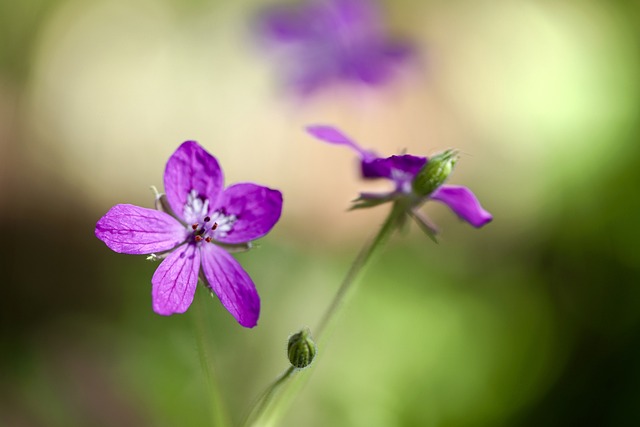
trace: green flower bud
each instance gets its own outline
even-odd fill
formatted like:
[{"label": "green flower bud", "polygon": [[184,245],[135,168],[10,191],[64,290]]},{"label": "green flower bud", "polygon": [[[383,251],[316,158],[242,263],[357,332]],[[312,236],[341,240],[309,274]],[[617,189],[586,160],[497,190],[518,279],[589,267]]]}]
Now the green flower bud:
[{"label": "green flower bud", "polygon": [[452,171],[457,160],[457,151],[453,150],[447,150],[430,158],[427,163],[414,178],[412,185],[414,193],[420,196],[428,196],[444,183],[449,175]]},{"label": "green flower bud", "polygon": [[290,337],[288,343],[288,357],[291,364],[296,368],[305,368],[311,364],[317,352],[317,347],[310,335],[310,329],[306,328]]}]

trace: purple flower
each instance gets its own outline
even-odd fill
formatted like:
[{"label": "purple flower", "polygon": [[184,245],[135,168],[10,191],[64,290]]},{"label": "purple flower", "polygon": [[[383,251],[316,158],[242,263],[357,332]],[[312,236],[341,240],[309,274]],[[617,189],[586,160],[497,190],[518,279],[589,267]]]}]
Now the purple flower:
[{"label": "purple flower", "polygon": [[260,300],[252,280],[235,259],[228,253],[227,249],[248,248],[250,241],[266,235],[280,218],[283,197],[279,191],[251,183],[240,183],[224,188],[223,173],[216,159],[194,141],[185,141],[173,154],[167,162],[164,177],[165,195],[158,198],[165,211],[149,209],[122,203],[113,207],[97,222],[95,235],[115,252],[130,254],[156,254],[162,261],[152,277],[152,290],[153,308],[156,313],[166,315],[185,312],[192,302],[199,276],[203,275],[207,285],[218,297],[223,305],[243,327],[252,327],[256,325],[260,309]]},{"label": "purple flower", "polygon": [[359,154],[362,177],[366,179],[384,178],[392,181],[395,185],[392,191],[384,193],[361,193],[359,198],[355,200],[353,208],[366,208],[389,202],[394,202],[401,205],[408,215],[413,217],[432,239],[436,232],[435,227],[416,208],[429,199],[441,202],[448,206],[462,219],[475,227],[481,227],[492,220],[492,215],[483,208],[471,190],[462,186],[444,185],[445,180],[451,172],[456,160],[456,152],[448,150],[429,159],[408,154],[391,156],[386,158],[379,157],[372,151],[364,149],[332,126],[307,126],[307,131],[314,137],[329,143],[347,146]]},{"label": "purple flower", "polygon": [[258,30],[261,37],[267,42],[282,50],[283,65],[286,69],[287,80],[296,91],[303,95],[307,95],[321,87],[339,81],[377,86],[388,82],[398,67],[414,55],[414,50],[409,44],[403,41],[389,39],[385,33],[380,13],[375,0],[308,0],[296,5],[273,6],[262,13],[258,20]]}]

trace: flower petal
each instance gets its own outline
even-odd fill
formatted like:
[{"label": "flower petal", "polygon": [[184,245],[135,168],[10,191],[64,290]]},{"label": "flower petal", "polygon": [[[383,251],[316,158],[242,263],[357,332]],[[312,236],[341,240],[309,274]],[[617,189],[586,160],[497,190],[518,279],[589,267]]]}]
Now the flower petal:
[{"label": "flower petal", "polygon": [[336,76],[338,64],[331,58],[322,58],[319,54],[311,50],[300,57],[298,61],[290,65],[287,78],[288,84],[292,91],[298,94],[302,99],[307,98],[314,94],[322,88],[330,85]]},{"label": "flower petal", "polygon": [[95,235],[114,251],[119,253],[134,254],[147,254],[169,250],[184,242],[187,236],[187,231],[183,225],[171,216],[163,212],[127,204],[120,204],[111,208],[96,224]]},{"label": "flower petal", "polygon": [[396,42],[389,42],[385,40],[379,40],[374,38],[361,43],[356,47],[351,48],[349,54],[342,57],[340,63],[341,68],[340,75],[345,79],[358,81],[371,86],[378,86],[389,82],[401,66],[414,56],[410,46],[406,43]]},{"label": "flower petal", "polygon": [[480,227],[491,221],[493,218],[489,212],[483,209],[475,195],[467,187],[459,186],[443,185],[433,192],[430,198],[441,202],[447,205],[462,219],[466,221],[475,227]]},{"label": "flower petal", "polygon": [[356,40],[364,38],[374,38],[382,36],[382,26],[381,17],[376,2],[371,0],[330,0],[324,2],[326,8],[324,19],[326,22],[326,30],[330,30],[325,35],[325,37],[334,37],[336,41],[348,44]]},{"label": "flower petal", "polygon": [[379,12],[371,0],[329,0],[327,1],[313,1],[300,4],[268,7],[258,18],[258,26],[260,34],[271,40],[282,43],[337,43],[349,43],[354,38],[377,35],[381,29]]},{"label": "flower petal", "polygon": [[308,40],[317,35],[317,29],[312,25],[310,25],[310,20],[313,20],[320,11],[316,5],[296,5],[288,6],[276,5],[265,10],[258,16],[257,23],[259,34],[270,40],[282,43],[303,42]]},{"label": "flower petal", "polygon": [[376,46],[363,45],[343,57],[340,63],[340,76],[346,80],[351,80],[373,86],[380,85],[386,82],[392,74],[393,70],[390,64],[380,51],[378,51]]},{"label": "flower petal", "polygon": [[178,248],[169,255],[159,266],[155,272],[152,279],[152,292],[153,308],[156,313],[163,315],[169,315],[177,313],[184,313],[192,303],[197,285],[200,262],[200,252],[195,245],[187,244]]},{"label": "flower petal", "polygon": [[426,158],[422,157],[405,154],[406,155],[395,155],[385,158],[378,158],[368,161],[363,161],[361,165],[362,169],[362,176],[365,178],[387,178],[399,182],[412,181],[415,176],[427,162]]},{"label": "flower petal", "polygon": [[224,211],[225,215],[235,215],[237,219],[226,236],[216,237],[219,242],[233,244],[247,242],[261,237],[267,234],[280,218],[283,200],[281,192],[251,183],[239,183],[226,188],[219,200],[218,208]]},{"label": "flower petal", "polygon": [[398,64],[413,58],[417,55],[415,47],[409,42],[402,40],[391,40],[386,42],[381,46],[380,51],[381,55],[387,60],[389,64]]},{"label": "flower petal", "polygon": [[202,268],[205,276],[211,288],[219,298],[222,304],[243,327],[252,328],[257,324],[260,310],[260,300],[254,284],[249,276],[235,259],[223,249],[213,244],[202,245]]},{"label": "flower petal", "polygon": [[323,125],[314,125],[306,127],[308,133],[317,138],[326,142],[339,145],[346,145],[356,151],[363,160],[372,160],[377,157],[374,152],[364,149],[337,129],[331,126]]},{"label": "flower petal", "polygon": [[164,183],[166,195],[170,206],[179,217],[183,218],[188,195],[193,189],[197,192],[199,197],[209,199],[209,206],[215,206],[218,198],[222,191],[224,183],[223,173],[215,157],[210,154],[194,141],[186,141],[176,150],[167,162],[164,175]]}]

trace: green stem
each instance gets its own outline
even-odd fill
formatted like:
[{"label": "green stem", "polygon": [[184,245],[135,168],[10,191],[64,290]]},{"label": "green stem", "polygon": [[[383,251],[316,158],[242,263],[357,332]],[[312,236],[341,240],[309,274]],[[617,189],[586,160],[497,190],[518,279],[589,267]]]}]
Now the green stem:
[{"label": "green stem", "polygon": [[205,295],[196,295],[194,320],[195,326],[195,332],[200,363],[206,380],[209,397],[209,406],[211,418],[211,427],[226,427],[230,425],[226,412],[225,412],[221,394],[219,388],[215,385],[217,384],[214,367],[207,348],[207,341],[205,337],[205,328],[204,309],[202,306],[206,301]]},{"label": "green stem", "polygon": [[[259,423],[261,419],[265,418],[264,415],[270,403],[274,397],[276,392],[280,387],[280,386],[285,384],[288,379],[292,377],[296,370],[293,366],[291,366],[267,388],[256,402],[256,405],[247,418],[244,424],[245,426],[260,425],[255,423]],[[265,422],[261,423],[265,425]]]},{"label": "green stem", "polygon": [[403,209],[395,203],[390,213],[374,238],[367,242],[361,249],[342,282],[332,301],[326,310],[313,334],[318,341],[334,317],[345,298],[353,287],[356,278],[366,265],[375,251],[381,244],[385,242],[397,225],[400,217],[403,213]]},{"label": "green stem", "polygon": [[[392,210],[376,235],[363,246],[347,273],[330,304],[324,313],[313,335],[318,341],[331,322],[352,289],[358,275],[364,268],[378,247],[382,245],[400,223],[405,212],[405,208],[397,203],[394,203]],[[278,413],[278,407],[291,401],[290,397],[284,395],[288,394],[283,392],[278,395],[275,394],[279,389],[287,384],[299,370],[290,367],[272,383],[258,400],[246,421],[245,426],[259,426],[268,425],[269,414],[274,414],[274,418]]]}]

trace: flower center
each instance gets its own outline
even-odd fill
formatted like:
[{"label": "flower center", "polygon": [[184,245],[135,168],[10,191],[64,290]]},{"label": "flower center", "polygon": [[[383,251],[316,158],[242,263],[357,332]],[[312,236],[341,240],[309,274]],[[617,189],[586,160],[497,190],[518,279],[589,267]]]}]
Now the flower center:
[{"label": "flower center", "polygon": [[183,217],[187,223],[196,223],[201,222],[208,213],[209,207],[209,203],[208,199],[204,199],[199,196],[196,190],[191,190],[188,195],[186,203],[184,207]]},{"label": "flower center", "polygon": [[411,193],[412,189],[411,184],[412,186],[413,175],[405,171],[396,168],[392,168],[390,172],[391,172],[391,178],[396,184],[396,191],[404,193]]},{"label": "flower center", "polygon": [[204,241],[208,243],[218,239],[226,237],[233,228],[233,226],[237,220],[237,216],[232,214],[228,215],[221,209],[209,214],[209,201],[200,197],[195,189],[189,193],[184,209],[184,218],[190,225],[193,240],[197,243]]}]

